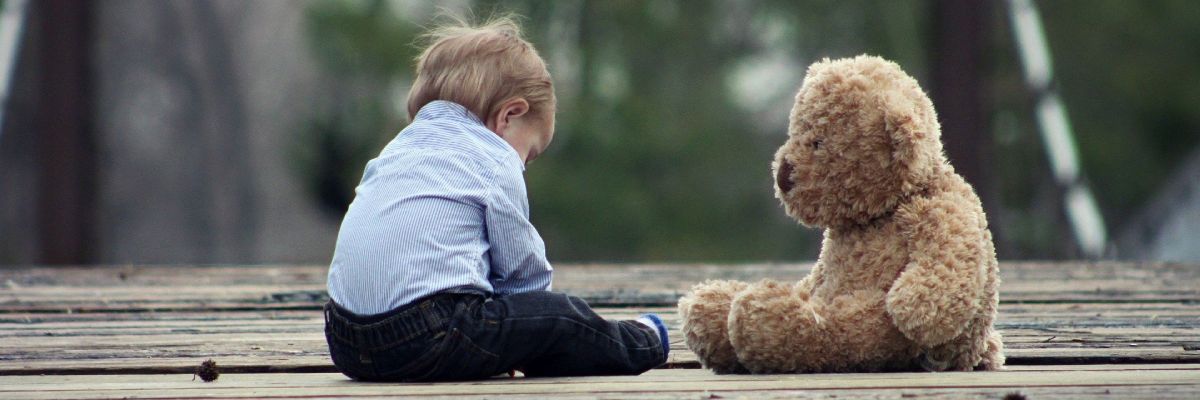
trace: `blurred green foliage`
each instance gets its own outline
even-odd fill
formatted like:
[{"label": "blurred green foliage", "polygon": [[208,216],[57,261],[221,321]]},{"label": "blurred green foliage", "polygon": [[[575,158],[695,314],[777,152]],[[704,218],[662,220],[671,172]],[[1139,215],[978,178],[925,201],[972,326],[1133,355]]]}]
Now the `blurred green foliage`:
[{"label": "blurred green foliage", "polygon": [[1152,195],[1184,157],[1193,152],[1200,141],[1200,2],[1186,0],[1130,2],[1118,0],[1069,0],[1041,2],[1049,43],[1056,53],[1055,62],[1062,91],[1068,105],[1085,169],[1090,176],[1095,190],[1100,193],[1105,213],[1109,220],[1118,223]]},{"label": "blurred green foliage", "polygon": [[[522,15],[526,34],[550,64],[560,99],[556,141],[527,172],[534,223],[545,237],[551,260],[650,261],[718,261],[811,259],[819,248],[819,232],[801,228],[785,217],[773,195],[769,165],[775,148],[785,140],[786,114],[805,67],[815,59],[873,53],[895,60],[930,89],[932,1],[653,1],[519,0],[464,2],[477,17],[507,11]],[[1194,79],[1200,56],[1200,4],[1189,0],[1140,2],[1066,0],[1040,3],[1062,91],[1076,132],[1085,169],[1114,232],[1200,141],[1200,79]],[[303,122],[306,133],[293,150],[296,169],[314,197],[335,218],[340,218],[364,165],[404,124],[403,106],[421,28],[436,23],[437,7],[426,2],[340,1],[312,2],[306,17],[310,42],[318,63],[337,80],[326,110]],[[999,194],[999,210],[989,210],[1003,256],[1049,258],[1068,256],[1059,208],[1010,36],[1004,3],[995,1],[989,22],[985,94],[994,134],[985,146],[995,151],[992,185]],[[761,75],[756,86],[739,89],[739,79]]]}]

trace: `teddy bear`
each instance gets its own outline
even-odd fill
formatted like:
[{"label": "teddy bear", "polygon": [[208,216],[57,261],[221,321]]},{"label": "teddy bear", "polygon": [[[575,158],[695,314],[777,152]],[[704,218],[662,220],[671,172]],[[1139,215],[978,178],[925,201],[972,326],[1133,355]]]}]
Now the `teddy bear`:
[{"label": "teddy bear", "polygon": [[695,286],[677,303],[687,346],[698,355],[702,365],[719,373],[761,373],[996,370],[1004,365],[1001,336],[993,327],[998,301],[998,268],[991,234],[978,196],[944,157],[934,106],[917,83],[896,64],[878,57],[865,56],[816,62],[809,67],[790,114],[788,136],[772,163],[776,194],[787,214],[805,226],[824,228],[820,255],[808,275],[799,282],[710,280]]}]

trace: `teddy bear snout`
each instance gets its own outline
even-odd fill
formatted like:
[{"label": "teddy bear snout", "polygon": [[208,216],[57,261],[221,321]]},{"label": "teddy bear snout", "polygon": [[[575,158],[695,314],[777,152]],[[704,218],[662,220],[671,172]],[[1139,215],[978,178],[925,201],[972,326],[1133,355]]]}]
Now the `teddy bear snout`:
[{"label": "teddy bear snout", "polygon": [[784,194],[788,193],[794,186],[794,184],[791,179],[791,175],[793,171],[793,166],[785,158],[780,160],[779,167],[777,172],[776,181],[779,190]]}]

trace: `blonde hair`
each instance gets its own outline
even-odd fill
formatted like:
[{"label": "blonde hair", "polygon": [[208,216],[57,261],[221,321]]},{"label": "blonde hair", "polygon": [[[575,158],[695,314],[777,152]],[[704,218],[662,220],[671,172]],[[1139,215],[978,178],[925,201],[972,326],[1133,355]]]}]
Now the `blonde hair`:
[{"label": "blonde hair", "polygon": [[495,17],[481,25],[473,26],[461,19],[453,19],[452,23],[434,29],[422,36],[430,43],[417,59],[415,79],[409,93],[407,107],[410,120],[414,118],[419,109],[433,100],[444,100],[459,103],[486,122],[506,100],[523,97],[530,105],[530,112],[537,114],[553,112],[556,102],[551,78],[544,61],[533,46],[522,37],[519,26],[511,17]]}]

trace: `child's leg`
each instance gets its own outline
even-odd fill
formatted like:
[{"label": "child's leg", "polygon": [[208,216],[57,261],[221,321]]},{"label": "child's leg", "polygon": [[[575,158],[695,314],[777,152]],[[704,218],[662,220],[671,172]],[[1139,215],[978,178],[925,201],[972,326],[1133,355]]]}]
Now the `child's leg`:
[{"label": "child's leg", "polygon": [[520,369],[528,376],[562,376],[639,374],[665,362],[665,352],[658,332],[635,321],[608,321],[600,317],[581,299],[559,293],[540,291],[497,297],[483,303],[483,324],[491,327],[475,331],[472,340],[500,355],[501,370]]}]

